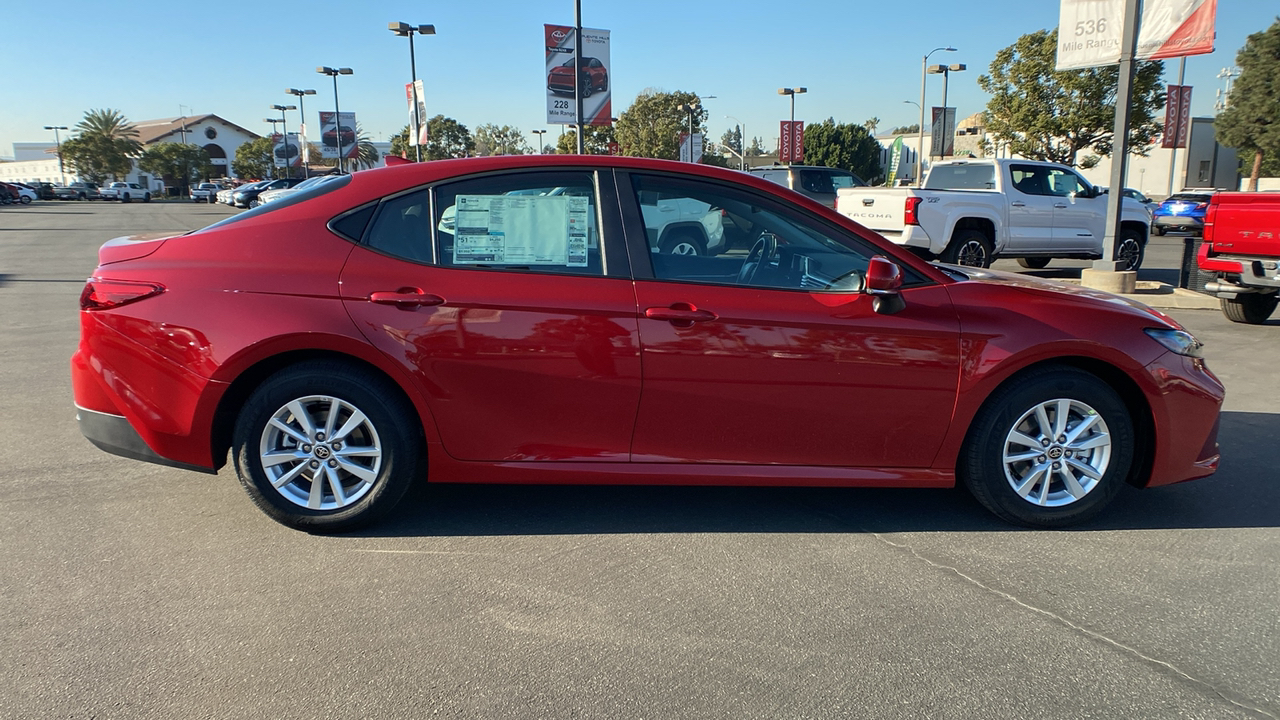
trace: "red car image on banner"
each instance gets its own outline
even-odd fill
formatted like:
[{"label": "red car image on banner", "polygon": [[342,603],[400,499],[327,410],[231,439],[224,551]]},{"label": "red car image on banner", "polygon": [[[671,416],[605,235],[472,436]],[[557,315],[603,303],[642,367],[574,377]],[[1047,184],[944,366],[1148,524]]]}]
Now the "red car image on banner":
[{"label": "red car image on banner", "polygon": [[321,111],[319,114],[321,126],[322,156],[328,158],[337,158],[339,154],[339,139],[342,157],[347,158],[354,158],[358,156],[355,112],[341,112],[339,120],[335,118],[335,113],[330,111]]},{"label": "red car image on banner", "polygon": [[544,25],[547,87],[547,124],[577,124],[574,96],[576,79],[578,91],[582,99],[583,123],[593,125],[607,125],[611,123],[610,31],[582,28],[583,42],[580,59],[575,69],[575,33],[573,27],[554,25]]}]

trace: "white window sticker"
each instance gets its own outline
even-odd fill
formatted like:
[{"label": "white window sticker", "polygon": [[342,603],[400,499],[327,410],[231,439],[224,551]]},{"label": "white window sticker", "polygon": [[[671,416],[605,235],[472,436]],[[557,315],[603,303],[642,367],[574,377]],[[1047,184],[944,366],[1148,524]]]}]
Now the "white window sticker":
[{"label": "white window sticker", "polygon": [[571,267],[587,266],[588,202],[587,197],[498,195],[458,195],[456,201],[455,238],[453,260],[454,264],[557,265]]}]

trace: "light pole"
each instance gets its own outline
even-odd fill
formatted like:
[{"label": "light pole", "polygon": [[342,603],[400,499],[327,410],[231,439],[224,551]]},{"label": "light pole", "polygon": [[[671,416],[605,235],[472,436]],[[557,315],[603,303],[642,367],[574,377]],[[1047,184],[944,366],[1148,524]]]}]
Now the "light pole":
[{"label": "light pole", "polygon": [[291,158],[288,151],[289,147],[285,111],[297,109],[295,105],[287,105],[273,104],[270,108],[281,111],[281,124],[282,124],[285,153],[285,177],[291,177]]},{"label": "light pole", "polygon": [[[274,178],[276,174],[275,171],[275,150],[274,143],[272,147],[271,160],[269,166],[269,173]],[[276,124],[283,122],[283,119],[269,118],[264,118],[263,121],[272,124],[272,134],[276,135]]]},{"label": "light pole", "polygon": [[285,93],[297,96],[300,115],[300,146],[299,151],[303,158],[302,166],[304,171],[304,177],[309,177],[309,153],[307,152],[305,124],[305,111],[303,101],[304,96],[317,94],[314,89],[300,89],[288,88]]},{"label": "light pole", "polygon": [[739,169],[746,173],[746,124],[732,115],[724,115],[724,119],[731,120],[737,124],[737,132],[739,132],[739,136],[737,136],[737,158],[740,162]]},{"label": "light pole", "polygon": [[544,129],[530,131],[538,136],[539,148],[539,155],[543,154],[543,137],[547,131]]},{"label": "light pole", "polygon": [[[778,88],[778,95],[790,96],[790,126],[791,138],[788,140],[794,140],[795,134],[794,126],[795,122],[794,115],[795,117],[795,95],[800,94],[807,93],[807,88],[801,87],[795,88]],[[791,156],[787,160],[789,164],[795,156],[795,150],[793,147]]]},{"label": "light pole", "polygon": [[967,69],[966,64],[953,64],[949,65],[939,64],[927,68],[927,74],[942,74],[944,79],[942,118],[943,142],[941,148],[933,148],[931,142],[931,158],[934,154],[936,149],[938,157],[945,157],[945,149],[950,130],[947,120],[948,100],[948,85],[950,72],[960,72]]},{"label": "light pole", "polygon": [[184,107],[188,112],[191,108],[180,103],[179,107],[181,119],[181,132],[182,144],[186,145],[186,133],[185,122],[186,114],[184,111]]},{"label": "light pole", "polygon": [[934,53],[939,51],[956,52],[956,48],[948,46],[936,48],[923,56],[922,66],[920,100],[918,104],[920,109],[919,131],[917,153],[917,161],[918,165],[916,182],[918,188],[922,184],[924,172],[923,163],[923,145],[925,110],[924,112],[925,98],[926,72],[928,64],[928,58]]},{"label": "light pole", "polygon": [[[416,128],[419,132],[423,121],[420,113],[416,82],[416,63],[413,38],[414,34],[429,35],[436,34],[434,25],[428,24],[414,26],[401,22],[391,22],[388,29],[398,36],[407,36],[409,40],[411,63],[411,84],[413,100],[413,109]],[[414,136],[412,139],[415,149],[417,163],[422,161],[421,147],[418,143],[418,138]]]},{"label": "light pole", "polygon": [[60,147],[60,139],[59,130],[68,130],[68,126],[43,126],[47,130],[53,130],[55,133],[55,141],[58,155],[61,183],[64,187],[66,185],[65,170]]},{"label": "light pole", "polygon": [[688,128],[689,162],[695,162],[694,155],[694,119],[695,115],[701,108],[700,104],[696,102],[678,104],[677,109],[688,114]]},{"label": "light pole", "polygon": [[339,68],[333,68],[326,66],[321,66],[316,68],[317,73],[327,75],[333,78],[335,106],[335,129],[338,152],[338,173],[344,172],[342,141],[342,127],[340,115],[337,79],[338,75],[353,75],[353,70],[347,67]]}]

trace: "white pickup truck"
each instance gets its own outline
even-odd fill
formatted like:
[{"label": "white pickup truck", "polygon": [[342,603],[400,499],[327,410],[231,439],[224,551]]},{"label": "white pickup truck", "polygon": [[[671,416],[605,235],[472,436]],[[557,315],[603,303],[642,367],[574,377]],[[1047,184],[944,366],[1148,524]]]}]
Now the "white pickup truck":
[{"label": "white pickup truck", "polygon": [[[939,161],[930,169],[923,188],[881,187],[842,188],[838,192],[837,211],[881,235],[922,255],[955,264],[986,267],[997,257],[1015,258],[1026,268],[1044,268],[1052,258],[1101,259],[1108,196],[1067,166],[1051,163],[1011,159]],[[1122,208],[1122,231],[1116,242],[1115,259],[1123,261],[1126,269],[1136,270],[1142,262],[1149,233],[1150,216],[1140,202],[1124,197]]]}]

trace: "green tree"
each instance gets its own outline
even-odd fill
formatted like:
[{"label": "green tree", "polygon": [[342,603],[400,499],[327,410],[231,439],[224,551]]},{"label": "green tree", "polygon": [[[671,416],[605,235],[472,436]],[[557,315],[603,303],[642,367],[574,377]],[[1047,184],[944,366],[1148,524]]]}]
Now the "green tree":
[{"label": "green tree", "polygon": [[390,154],[411,160],[415,160],[416,156],[413,145],[410,144],[410,127],[407,123],[398,134],[392,137],[391,144]]},{"label": "green tree", "polygon": [[214,170],[207,151],[202,147],[197,145],[167,142],[153,144],[144,150],[138,161],[139,169],[164,179],[167,184],[175,184],[185,194],[191,182],[209,178]]},{"label": "green tree", "polygon": [[804,141],[805,163],[848,170],[869,183],[881,175],[880,159],[882,148],[864,125],[838,124],[831,117],[821,123],[807,125],[804,129]]},{"label": "green tree", "polygon": [[739,155],[742,155],[743,146],[743,142],[741,127],[736,124],[731,130],[727,130],[721,137],[721,144],[726,146]]},{"label": "green tree", "polygon": [[896,126],[889,131],[891,135],[906,134],[914,134],[919,133],[920,127],[918,123],[914,123],[906,126]]},{"label": "green tree", "polygon": [[241,144],[236,151],[236,156],[232,163],[232,169],[238,178],[266,178],[272,168],[273,160],[273,143],[270,137],[260,137],[249,142]]},{"label": "green tree", "polygon": [[517,128],[509,125],[484,124],[477,126],[474,134],[476,155],[481,156],[523,154],[527,154],[529,149],[523,133]]},{"label": "green tree", "polygon": [[[979,86],[992,96],[986,108],[987,129],[993,142],[1008,145],[1012,153],[1030,158],[1082,167],[1094,167],[1102,156],[1111,156],[1119,71],[1115,66],[1062,71],[1055,71],[1058,32],[1043,30],[1021,36],[1014,44],[998,52],[990,67],[990,73],[978,77]],[[1163,129],[1155,114],[1164,107],[1165,89],[1161,83],[1163,62],[1139,62],[1135,74],[1131,107],[1130,153],[1144,155]]]},{"label": "green tree", "polygon": [[763,145],[763,141],[761,137],[757,136],[752,138],[752,141],[746,152],[747,157],[757,157],[765,155],[766,151]]},{"label": "green tree", "polygon": [[1268,156],[1274,161],[1280,154],[1280,53],[1280,17],[1267,30],[1250,35],[1235,59],[1241,72],[1232,89],[1227,108],[1215,119],[1215,131],[1224,144],[1253,154],[1248,190],[1256,192],[1257,182]]},{"label": "green tree", "polygon": [[137,129],[118,111],[113,109],[89,110],[75,128],[77,136],[66,141],[62,147],[63,158],[79,175],[92,182],[103,182],[109,176],[117,179],[128,174],[132,168],[133,159],[141,153]]},{"label": "green tree", "polygon": [[[617,142],[614,126],[602,125],[588,125],[584,137],[584,153],[591,155],[610,155],[609,144]],[[576,154],[577,130],[570,129],[558,138],[554,151],[559,154]]]},{"label": "green tree", "polygon": [[353,160],[354,166],[352,170],[358,169],[362,167],[367,168],[372,168],[379,162],[381,156],[367,133],[357,121],[356,128],[356,139],[357,155]]},{"label": "green tree", "polygon": [[873,117],[863,122],[863,126],[873,137],[880,122],[879,117]]},{"label": "green tree", "polygon": [[475,148],[475,141],[466,126],[459,123],[454,119],[438,114],[428,121],[429,142],[425,154],[427,160],[468,157],[474,154]]},{"label": "green tree", "polygon": [[[620,115],[616,125],[617,140],[620,145],[621,155],[679,160],[679,135],[683,132],[688,132],[689,114],[677,107],[681,105],[698,103],[699,97],[694,93],[679,91],[667,93],[646,88],[635,100],[630,107]],[[694,132],[703,132],[707,117],[706,109],[699,105],[693,116]]]}]

